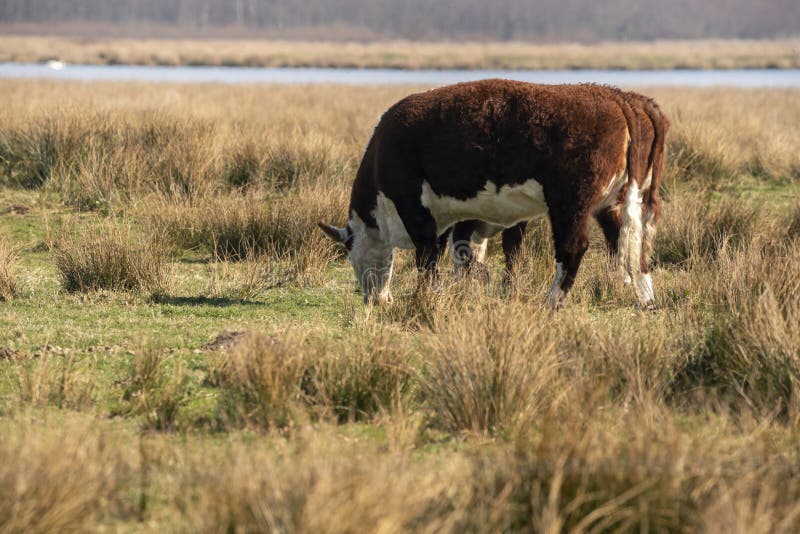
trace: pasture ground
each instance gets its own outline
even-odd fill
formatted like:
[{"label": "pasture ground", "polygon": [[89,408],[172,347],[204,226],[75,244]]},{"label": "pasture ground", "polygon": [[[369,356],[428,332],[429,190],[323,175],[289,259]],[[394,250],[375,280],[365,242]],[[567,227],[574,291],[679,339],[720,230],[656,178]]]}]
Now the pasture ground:
[{"label": "pasture ground", "polygon": [[800,151],[800,95],[797,91],[643,89],[658,99],[671,121],[663,213],[655,249],[656,310],[636,311],[632,290],[619,281],[597,231],[565,310],[552,314],[544,305],[553,270],[547,223],[532,226],[515,292],[501,288],[498,243],[490,249],[491,283],[453,279],[443,259],[444,290],[417,296],[410,254],[401,254],[393,307],[368,310],[361,305],[347,261],[315,228],[316,220],[343,223],[353,176],[366,141],[381,112],[410,88],[252,87],[56,83],[1,81],[0,131],[0,531],[104,530],[427,531],[603,530],[792,532],[800,526]]}]

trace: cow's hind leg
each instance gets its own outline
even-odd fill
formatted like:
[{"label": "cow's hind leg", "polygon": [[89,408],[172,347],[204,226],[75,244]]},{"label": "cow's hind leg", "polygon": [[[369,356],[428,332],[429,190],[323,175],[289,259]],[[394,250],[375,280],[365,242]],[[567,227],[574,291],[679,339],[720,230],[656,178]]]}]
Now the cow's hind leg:
[{"label": "cow's hind leg", "polygon": [[613,256],[617,255],[619,237],[622,221],[619,207],[609,207],[597,212],[594,216],[600,227],[604,235],[607,245],[609,254]]},{"label": "cow's hind leg", "polygon": [[622,222],[618,247],[620,260],[632,282],[636,291],[638,304],[645,307],[651,307],[654,302],[654,294],[651,277],[645,264],[650,264],[646,250],[650,245],[649,240],[644,243],[645,247],[643,251],[644,232],[643,223],[642,197],[638,185],[634,182],[629,184],[622,212]]},{"label": "cow's hind leg", "polygon": [[556,275],[549,294],[549,301],[552,309],[558,309],[561,305],[568,292],[573,285],[582,259],[589,245],[588,228],[589,211],[586,207],[582,209],[570,210],[560,209],[556,214],[552,208],[550,214],[555,249]]},{"label": "cow's hind leg", "polygon": [[476,259],[476,255],[473,249],[471,238],[479,221],[472,220],[459,222],[454,225],[450,234],[449,248],[455,271],[458,274],[465,274],[471,269]]},{"label": "cow's hind leg", "polygon": [[660,207],[657,197],[655,200],[651,200],[645,207],[643,217],[643,231],[641,257],[641,274],[637,288],[640,298],[645,306],[653,306],[655,299],[652,278],[650,272],[650,258],[652,254],[656,230],[656,223]]},{"label": "cow's hind leg", "polygon": [[[619,267],[618,256],[620,231],[622,224],[622,212],[623,204],[606,208],[594,214],[594,216],[604,235],[606,241],[609,257],[611,269],[615,270]],[[625,283],[630,285],[631,281],[630,276],[625,272]]]}]

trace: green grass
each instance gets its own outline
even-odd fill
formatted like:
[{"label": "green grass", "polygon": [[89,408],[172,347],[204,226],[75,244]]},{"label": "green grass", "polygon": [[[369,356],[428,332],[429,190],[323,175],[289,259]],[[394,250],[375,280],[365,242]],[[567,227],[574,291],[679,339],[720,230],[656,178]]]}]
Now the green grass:
[{"label": "green grass", "polygon": [[223,330],[252,329],[283,322],[310,323],[328,326],[335,325],[342,320],[338,292],[322,289],[277,288],[248,302],[221,297],[207,297],[190,292],[192,288],[202,286],[209,278],[201,265],[179,263],[188,279],[176,286],[174,294],[154,299],[125,293],[95,292],[85,295],[65,295],[60,292],[57,275],[44,254],[37,254],[37,258],[30,258],[21,265],[31,268],[23,279],[25,287],[29,288],[26,297],[4,304],[0,322],[0,329],[9,334],[8,341],[13,349],[27,351],[47,343],[83,349],[95,346],[117,345],[131,347],[145,341],[177,349],[195,349]]},{"label": "green grass", "polygon": [[[665,435],[652,428],[648,454],[636,446],[647,423],[617,423],[591,408],[592,403],[618,413],[627,402],[661,411],[671,383],[680,390],[675,399],[690,398],[703,363],[684,373],[681,355],[704,330],[685,331],[686,340],[658,337],[682,325],[681,312],[714,323],[714,304],[699,301],[686,277],[704,277],[673,267],[657,270],[657,283],[667,294],[664,307],[642,316],[629,307],[629,296],[598,281],[604,258],[597,234],[569,306],[556,316],[539,315],[536,296],[514,304],[492,285],[475,309],[467,298],[425,308],[406,295],[391,309],[366,314],[353,287],[349,266],[340,258],[327,269],[324,286],[289,285],[262,289],[250,299],[212,295],[211,286],[220,266],[208,252],[179,250],[169,260],[174,273],[167,294],[156,297],[130,291],[92,291],[70,295],[61,288],[52,252],[42,245],[64,215],[81,228],[91,228],[95,218],[46,202],[28,212],[0,214],[0,233],[11,236],[21,247],[19,267],[23,293],[0,307],[0,347],[16,350],[16,361],[0,361],[0,389],[5,425],[38,425],[46,437],[55,432],[69,452],[78,446],[59,432],[89,423],[91,439],[113,444],[116,456],[95,453],[96,468],[111,473],[108,485],[86,490],[114,498],[90,500],[80,506],[96,510],[101,522],[82,523],[77,516],[65,524],[102,526],[123,531],[206,528],[229,522],[242,530],[265,527],[257,512],[267,498],[270,512],[283,514],[280,524],[311,527],[293,515],[304,506],[299,489],[326,504],[342,491],[385,520],[400,511],[423,523],[446,516],[453,507],[469,507],[455,524],[481,528],[490,525],[528,525],[531,520],[530,483],[547,493],[555,477],[563,477],[562,506],[574,510],[560,519],[575,527],[604,501],[583,501],[593,495],[625,495],[633,486],[642,492],[635,517],[609,515],[610,524],[653,524],[671,531],[684,522],[699,523],[698,511],[712,496],[693,502],[674,492],[669,455],[676,441],[701,440],[701,455],[728,454],[734,473],[749,462],[732,443],[751,443],[750,431],[711,411],[680,410],[654,417],[673,428]],[[214,377],[216,366],[231,356],[201,348],[223,331],[260,331],[288,341],[287,329],[308,337],[310,345],[290,344],[314,370],[315,385],[292,411],[253,415],[250,394]],[[763,184],[754,179],[744,181],[740,190],[722,186],[711,196],[713,204],[738,200],[777,215],[791,207],[792,184]],[[552,373],[569,354],[591,355],[578,332],[588,333],[594,355],[565,371],[576,390],[597,392],[577,414],[569,387],[552,397]],[[534,324],[537,335],[511,343],[503,325],[520,317],[521,310],[552,323],[567,338],[548,338],[549,328]],[[626,471],[618,463],[611,473],[593,463],[591,447],[608,448],[645,471]],[[455,504],[440,492],[430,473],[477,492]],[[574,466],[558,475],[560,457],[532,452],[541,447],[567,450],[579,446]],[[388,367],[393,360],[412,370],[402,394],[395,397]],[[480,335],[476,330],[487,297],[498,309],[497,323]],[[779,431],[771,446],[781,451],[796,445],[800,437],[788,429]],[[456,306],[461,322],[436,327],[443,317],[436,306]],[[404,257],[396,282],[401,288],[413,283],[413,273]],[[710,379],[727,383],[726,360],[714,360]],[[419,509],[408,500],[415,491],[426,491],[428,506]],[[267,409],[295,406],[289,389]],[[719,453],[710,450],[709,431],[725,437]],[[398,474],[409,470],[425,490],[414,490]],[[32,463],[56,453],[45,448],[26,453]],[[628,345],[628,329],[643,332],[641,344]],[[227,276],[247,267],[243,263],[224,262]],[[381,350],[398,351],[399,359],[374,360]],[[386,489],[371,477],[391,476],[397,485]],[[501,266],[496,247],[490,265],[496,280]],[[505,485],[506,491],[480,474],[488,469]],[[692,462],[698,480],[716,476]],[[265,489],[256,494],[245,480],[254,476]],[[198,503],[221,491],[225,497],[214,505]],[[479,347],[503,339],[499,353]],[[481,384],[479,395],[463,382],[468,377]],[[429,318],[420,324],[409,319],[418,312]],[[146,358],[152,357],[152,371],[141,371]],[[361,491],[382,495],[380,505]],[[587,443],[569,441],[583,432]],[[34,202],[33,192],[16,199]],[[488,505],[504,513],[483,512]],[[582,470],[588,482],[569,469]],[[613,436],[627,434],[628,444]]]},{"label": "green grass", "polygon": [[[166,348],[191,351],[198,348],[224,330],[257,330],[280,324],[309,325],[334,331],[348,322],[348,301],[358,302],[354,284],[350,284],[351,271],[346,262],[339,261],[332,265],[325,276],[328,287],[273,287],[250,299],[208,295],[214,262],[203,252],[182,252],[172,259],[171,266],[176,273],[168,295],[153,297],[126,292],[103,291],[72,295],[61,291],[52,253],[45,245],[52,230],[65,215],[90,218],[57,205],[44,205],[23,213],[10,213],[0,204],[0,232],[20,248],[19,268],[24,297],[3,304],[0,316],[0,331],[6,333],[1,345],[30,354],[47,343],[83,351],[91,348],[111,346],[132,349],[149,343]],[[750,205],[781,213],[793,205],[800,191],[795,183],[764,182],[751,178],[721,187],[713,196],[716,200],[739,199]],[[31,204],[37,200],[36,193],[4,189],[5,206]],[[590,313],[602,315],[619,311],[599,301]],[[493,270],[498,271],[501,267],[498,247],[494,247]],[[603,247],[596,233],[592,245],[595,251]],[[231,270],[236,271],[238,266],[232,263]]]}]

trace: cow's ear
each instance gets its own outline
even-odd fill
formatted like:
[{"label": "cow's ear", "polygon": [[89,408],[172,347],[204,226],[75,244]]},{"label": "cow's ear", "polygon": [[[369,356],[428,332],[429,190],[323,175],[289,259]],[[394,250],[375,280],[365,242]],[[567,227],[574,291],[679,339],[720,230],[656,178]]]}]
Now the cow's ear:
[{"label": "cow's ear", "polygon": [[318,225],[323,232],[330,238],[335,241],[342,244],[346,244],[350,236],[346,228],[340,228],[320,222],[319,221]]}]

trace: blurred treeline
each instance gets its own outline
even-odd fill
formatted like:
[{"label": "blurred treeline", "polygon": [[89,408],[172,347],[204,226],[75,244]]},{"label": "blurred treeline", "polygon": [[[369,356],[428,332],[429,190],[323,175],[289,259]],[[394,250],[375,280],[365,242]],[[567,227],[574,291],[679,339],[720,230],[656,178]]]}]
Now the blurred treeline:
[{"label": "blurred treeline", "polygon": [[53,33],[202,36],[311,38],[349,40],[405,39],[580,41],[611,40],[640,40],[682,38],[762,38],[794,36],[800,34],[800,1],[796,0],[373,0],[0,0],[0,22],[6,31],[34,31],[44,25]]}]

